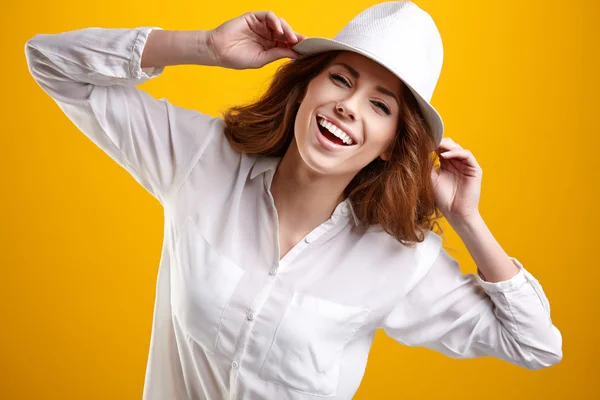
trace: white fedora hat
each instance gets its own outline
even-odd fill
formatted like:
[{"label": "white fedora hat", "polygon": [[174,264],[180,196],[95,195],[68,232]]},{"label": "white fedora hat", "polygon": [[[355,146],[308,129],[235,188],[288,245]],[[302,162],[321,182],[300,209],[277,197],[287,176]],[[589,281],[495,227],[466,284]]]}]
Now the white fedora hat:
[{"label": "white fedora hat", "polygon": [[443,136],[443,123],[442,118],[430,102],[441,71],[443,60],[443,47],[440,34],[431,16],[412,2],[402,2],[395,1],[379,3],[366,9],[356,16],[332,39],[320,37],[308,37],[291,48],[302,56],[334,50],[346,50],[361,54],[381,64],[401,79],[415,96],[425,119],[431,128],[435,142],[435,151]]}]

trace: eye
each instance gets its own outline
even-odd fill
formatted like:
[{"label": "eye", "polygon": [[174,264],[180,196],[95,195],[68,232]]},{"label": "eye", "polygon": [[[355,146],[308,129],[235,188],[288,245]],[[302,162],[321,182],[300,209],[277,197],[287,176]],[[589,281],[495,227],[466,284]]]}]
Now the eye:
[{"label": "eye", "polygon": [[[346,79],[345,79],[340,75],[333,73],[329,73],[330,78],[335,81],[338,81],[345,85],[345,86],[350,87],[350,85]],[[372,102],[387,115],[391,115],[391,111],[389,109],[384,103],[378,102]]]},{"label": "eye", "polygon": [[386,115],[390,115],[391,113],[388,107],[384,104],[380,102],[373,102],[376,106],[382,110]]},{"label": "eye", "polygon": [[350,86],[346,80],[340,75],[332,73],[329,73],[329,75],[332,80],[341,82],[345,85],[349,87]]}]

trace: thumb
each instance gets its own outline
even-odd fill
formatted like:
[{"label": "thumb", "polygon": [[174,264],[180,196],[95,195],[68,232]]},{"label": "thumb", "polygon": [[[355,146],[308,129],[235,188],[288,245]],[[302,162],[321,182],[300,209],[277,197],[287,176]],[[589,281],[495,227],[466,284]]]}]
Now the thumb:
[{"label": "thumb", "polygon": [[273,48],[266,51],[261,54],[261,61],[265,61],[264,65],[265,64],[272,62],[278,59],[284,58],[288,58],[295,59],[299,58],[299,54],[293,50],[288,48],[278,47]]}]

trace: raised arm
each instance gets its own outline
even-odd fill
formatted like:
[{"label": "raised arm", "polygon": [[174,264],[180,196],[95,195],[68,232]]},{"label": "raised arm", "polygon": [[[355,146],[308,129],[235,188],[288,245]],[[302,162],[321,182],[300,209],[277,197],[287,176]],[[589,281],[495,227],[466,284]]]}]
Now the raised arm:
[{"label": "raised arm", "polygon": [[[223,120],[197,111],[175,106],[165,99],[157,100],[136,86],[162,74],[166,66],[184,64],[215,66],[238,69],[257,68],[282,57],[296,57],[296,53],[287,46],[305,38],[299,34],[295,34],[288,24],[270,11],[248,12],[225,23],[212,30],[166,31],[156,27],[141,27],[133,29],[88,28],[56,34],[38,34],[26,42],[25,51],[29,70],[36,82],[54,100],[69,119],[91,140],[124,168],[162,204],[180,187],[190,171],[212,141],[214,149],[221,149]],[[202,87],[196,91],[202,96]]]},{"label": "raised arm", "polygon": [[458,262],[439,244],[440,251],[432,265],[423,268],[419,282],[404,296],[386,317],[383,324],[384,331],[391,337],[402,344],[427,347],[454,358],[470,358],[486,356],[493,356],[528,369],[540,369],[558,363],[562,357],[562,336],[551,320],[549,302],[540,284],[522,265],[515,257],[509,257],[518,273],[506,281],[488,282],[473,274],[462,274]]},{"label": "raised arm", "polygon": [[[56,34],[37,34],[25,44],[25,52],[29,69],[36,82],[58,105],[68,118],[93,142],[124,168],[143,186],[163,204],[168,196],[179,187],[208,140],[217,120],[209,115],[175,106],[165,99],[157,100],[135,86],[162,74],[165,67],[157,64],[160,60],[168,62],[209,60],[208,52],[193,58],[190,44],[203,36],[201,31],[179,32],[167,31],[155,36],[148,42],[149,35],[162,28],[142,27],[133,29],[116,29],[88,28]],[[151,45],[148,66],[142,69],[141,58],[147,44]],[[162,45],[162,52],[156,49]]]}]

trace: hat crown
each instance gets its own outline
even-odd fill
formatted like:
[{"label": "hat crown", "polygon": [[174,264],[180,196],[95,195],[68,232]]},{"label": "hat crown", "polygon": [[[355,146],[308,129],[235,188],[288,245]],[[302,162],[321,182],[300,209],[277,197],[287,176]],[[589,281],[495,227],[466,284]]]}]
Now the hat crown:
[{"label": "hat crown", "polygon": [[391,71],[403,77],[406,84],[429,102],[431,98],[440,75],[443,61],[443,47],[440,34],[431,16],[412,2],[403,2],[395,1],[376,4],[364,10],[350,21],[333,39],[339,42],[351,45],[383,62]]}]

